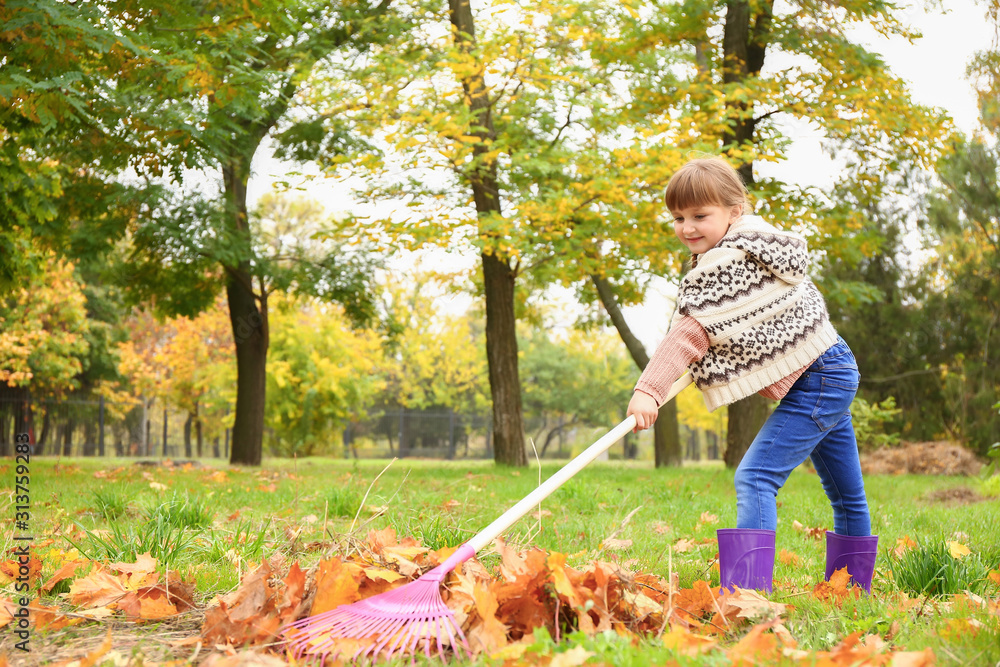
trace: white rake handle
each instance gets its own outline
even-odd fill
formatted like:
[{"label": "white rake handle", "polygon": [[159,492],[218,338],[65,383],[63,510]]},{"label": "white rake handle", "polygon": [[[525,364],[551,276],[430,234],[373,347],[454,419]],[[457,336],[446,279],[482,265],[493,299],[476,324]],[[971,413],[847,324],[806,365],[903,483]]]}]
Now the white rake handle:
[{"label": "white rake handle", "polygon": [[[470,539],[466,544],[473,547],[476,553],[489,544],[512,525],[540,503],[558,488],[609,448],[635,427],[636,421],[634,416],[629,416],[619,424],[554,474],[531,493]],[[673,384],[664,402],[669,402],[693,381],[689,372],[685,374]]]}]

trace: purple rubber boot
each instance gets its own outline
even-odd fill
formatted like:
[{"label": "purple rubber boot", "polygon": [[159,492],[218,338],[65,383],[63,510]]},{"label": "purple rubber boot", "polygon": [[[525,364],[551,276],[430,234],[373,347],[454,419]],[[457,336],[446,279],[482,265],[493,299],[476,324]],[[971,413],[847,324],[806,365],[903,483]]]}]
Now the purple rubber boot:
[{"label": "purple rubber boot", "polygon": [[863,588],[866,592],[870,593],[877,552],[878,536],[866,536],[856,537],[840,535],[830,531],[826,531],[827,543],[825,580],[829,580],[836,570],[846,567],[851,577],[851,582]]},{"label": "purple rubber boot", "polygon": [[732,590],[733,585],[741,588],[761,590],[770,593],[772,588],[775,548],[775,531],[760,529],[718,529],[720,581],[722,587]]}]

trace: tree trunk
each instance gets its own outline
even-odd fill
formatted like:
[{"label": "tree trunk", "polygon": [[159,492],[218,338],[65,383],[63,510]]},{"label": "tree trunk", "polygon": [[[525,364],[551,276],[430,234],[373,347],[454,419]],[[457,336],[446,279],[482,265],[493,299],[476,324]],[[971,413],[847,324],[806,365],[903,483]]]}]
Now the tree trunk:
[{"label": "tree trunk", "polygon": [[[764,63],[766,49],[770,36],[773,0],[769,0],[755,5],[759,13],[753,14],[749,0],[728,0],[723,43],[723,83],[740,82],[758,75]],[[766,399],[758,395],[754,395],[730,405],[728,409],[729,424],[724,459],[727,467],[734,468],[738,466],[749,445],[768,417],[769,411]],[[753,142],[756,124],[753,114],[753,108],[742,102],[730,102],[730,116],[734,121],[733,130],[723,137],[723,149]],[[748,187],[754,184],[753,161],[740,164],[738,170]]]},{"label": "tree trunk", "polygon": [[192,449],[191,438],[193,418],[190,412],[188,414],[184,424],[183,434],[185,453],[185,458],[191,459],[192,455]]},{"label": "tree trunk", "polygon": [[[8,418],[6,414],[0,413],[0,457],[6,457],[10,455],[9,446],[9,433]],[[0,406],[0,410],[3,410],[2,406]]]},{"label": "tree trunk", "polygon": [[492,255],[484,254],[482,258],[486,301],[486,341],[493,412],[494,438],[493,445],[495,462],[515,466],[527,466],[527,460],[524,443],[521,392],[519,377],[514,305],[514,276],[508,264]]},{"label": "tree trunk", "polygon": [[760,430],[769,415],[768,401],[757,393],[729,406],[727,440],[724,460],[727,468],[736,468],[739,464],[756,435]]},{"label": "tree trunk", "polygon": [[677,411],[676,401],[672,400],[660,407],[658,416],[654,426],[654,453],[655,467],[676,467],[682,465],[682,451],[679,432],[679,421]]},{"label": "tree trunk", "polygon": [[[680,466],[682,462],[682,449],[680,439],[676,400],[671,400],[660,407],[658,416],[654,426],[654,453],[655,467],[665,467]],[[649,357],[640,341],[631,331],[615,298],[612,285],[602,276],[590,275],[597,290],[600,300],[634,361],[641,371],[649,364]]]},{"label": "tree trunk", "polygon": [[[235,266],[227,266],[227,295],[236,351],[237,367],[237,392],[230,458],[230,464],[260,466],[262,456],[266,383],[266,357],[269,343],[266,300],[262,298],[260,309],[253,288],[253,279],[249,259],[244,259]],[[228,220],[238,237],[244,239],[248,248],[251,242],[246,203],[246,188],[249,175],[249,158],[231,157],[230,162],[223,167]]]},{"label": "tree trunk", "polygon": [[96,425],[91,420],[87,420],[84,425],[84,440],[82,448],[82,455],[86,457],[94,456],[97,450],[97,441],[96,443],[97,430]]},{"label": "tree trunk", "polygon": [[63,425],[63,446],[62,455],[67,457],[72,455],[72,438],[76,425],[75,419],[69,418]]},{"label": "tree trunk", "polygon": [[36,455],[43,455],[51,429],[51,411],[52,409],[50,405],[47,405],[44,410],[44,415],[42,421],[42,427],[41,432],[37,439],[34,450]]},{"label": "tree trunk", "polygon": [[[482,264],[486,310],[486,341],[493,412],[494,446],[494,460],[498,463],[517,466],[527,466],[517,352],[515,301],[516,268],[490,244],[493,234],[487,230],[482,230],[488,240],[482,254]],[[480,140],[474,148],[473,167],[465,174],[471,186],[477,214],[480,219],[489,219],[501,215],[501,203],[498,196],[497,166],[495,160],[487,157],[489,146],[496,138],[492,117],[492,110],[482,72],[478,69],[463,79],[465,102],[474,119],[469,132]],[[475,46],[475,25],[469,0],[449,0],[449,10],[456,43],[464,53],[471,54]]]},{"label": "tree trunk", "polygon": [[195,421],[196,443],[196,447],[197,457],[199,458],[203,457],[204,445],[203,425],[199,416]]}]

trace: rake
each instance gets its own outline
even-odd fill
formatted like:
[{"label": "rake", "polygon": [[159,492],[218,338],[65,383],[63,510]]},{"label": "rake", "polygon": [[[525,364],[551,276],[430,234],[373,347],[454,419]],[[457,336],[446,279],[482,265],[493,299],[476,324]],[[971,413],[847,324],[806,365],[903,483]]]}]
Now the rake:
[{"label": "rake", "polygon": [[[460,646],[471,656],[472,652],[461,628],[440,595],[440,585],[450,572],[495,540],[504,531],[635,427],[635,417],[629,416],[481,531],[461,546],[446,560],[414,581],[393,590],[293,622],[282,629],[290,650],[298,660],[308,656],[323,665],[328,657],[341,655],[346,645],[355,651],[350,660],[417,654],[422,644],[425,656],[432,657],[432,645],[436,646],[436,653],[443,661],[445,648]],[[688,372],[673,384],[664,402],[671,400],[692,381]]]}]

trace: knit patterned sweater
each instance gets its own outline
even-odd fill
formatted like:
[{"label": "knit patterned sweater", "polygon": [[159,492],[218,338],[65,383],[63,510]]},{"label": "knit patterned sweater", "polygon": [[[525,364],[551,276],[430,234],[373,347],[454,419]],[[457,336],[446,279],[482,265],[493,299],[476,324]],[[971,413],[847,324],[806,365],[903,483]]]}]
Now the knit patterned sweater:
[{"label": "knit patterned sweater", "polygon": [[770,398],[781,398],[809,365],[837,341],[837,333],[830,322],[824,300],[807,275],[808,247],[801,235],[778,229],[756,216],[742,216],[715,247],[698,257],[696,265],[682,280],[676,310],[670,331],[639,379],[636,389],[649,394],[660,403],[672,384],[687,365],[710,411],[759,392]]}]

